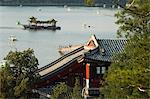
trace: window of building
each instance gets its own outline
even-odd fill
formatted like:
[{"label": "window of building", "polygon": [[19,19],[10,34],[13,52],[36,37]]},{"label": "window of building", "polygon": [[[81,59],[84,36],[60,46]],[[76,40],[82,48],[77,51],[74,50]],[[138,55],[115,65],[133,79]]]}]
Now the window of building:
[{"label": "window of building", "polygon": [[101,73],[104,74],[106,70],[106,67],[102,67]]},{"label": "window of building", "polygon": [[96,73],[99,74],[100,74],[100,70],[101,71],[100,67],[96,67]]}]

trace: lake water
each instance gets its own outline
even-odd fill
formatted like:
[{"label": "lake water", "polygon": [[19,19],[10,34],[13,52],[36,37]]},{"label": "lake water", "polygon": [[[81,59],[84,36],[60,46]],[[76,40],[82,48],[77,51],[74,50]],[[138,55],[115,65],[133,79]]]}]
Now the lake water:
[{"label": "lake water", "polygon": [[[0,60],[2,60],[7,54],[10,50],[14,50],[15,47],[18,50],[23,50],[29,48],[30,48],[34,49],[36,57],[38,58],[39,62],[39,67],[43,66],[51,62],[60,57],[60,55],[58,51],[59,46],[63,45],[67,45],[76,44],[86,43],[89,37],[93,34],[95,34],[98,39],[108,38],[116,38],[116,31],[118,27],[115,23],[116,19],[113,15],[119,10],[115,9],[113,10],[109,9],[105,9],[96,7],[71,7],[67,8],[61,7],[57,7],[53,6],[53,7],[48,6],[44,7],[16,7],[0,6]],[[24,30],[19,26],[16,24],[19,20],[22,23],[27,23],[28,18],[32,16],[36,16],[39,20],[46,20],[52,18],[56,19],[58,21],[57,25],[61,27],[61,30],[54,31],[46,30],[34,31],[28,30]],[[9,35],[15,35],[18,40],[18,41],[13,44],[7,39],[11,36]],[[83,24],[88,24],[86,25],[91,27],[84,27]]]}]

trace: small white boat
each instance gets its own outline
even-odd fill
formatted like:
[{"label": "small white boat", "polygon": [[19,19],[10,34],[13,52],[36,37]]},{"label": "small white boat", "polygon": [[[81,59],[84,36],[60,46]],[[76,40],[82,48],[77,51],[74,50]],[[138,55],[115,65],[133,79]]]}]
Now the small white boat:
[{"label": "small white boat", "polygon": [[100,12],[99,11],[96,12],[99,16]]},{"label": "small white boat", "polygon": [[106,8],[106,4],[103,4],[103,8]]},{"label": "small white boat", "polygon": [[119,6],[116,8],[120,9],[122,7]]},{"label": "small white boat", "polygon": [[9,38],[10,41],[17,41],[17,38],[13,35],[12,34]]},{"label": "small white boat", "polygon": [[64,4],[64,8],[67,8],[69,6],[65,5]]},{"label": "small white boat", "polygon": [[68,7],[67,10],[68,12],[72,10]]},{"label": "small white boat", "polygon": [[83,28],[86,28],[87,26],[86,22],[85,24],[84,22],[82,25]]},{"label": "small white boat", "polygon": [[19,5],[19,7],[22,7],[22,5]]},{"label": "small white boat", "polygon": [[39,12],[43,10],[40,8],[38,8],[37,11],[39,11]]},{"label": "small white boat", "polygon": [[112,5],[113,10],[115,7],[115,5]]}]

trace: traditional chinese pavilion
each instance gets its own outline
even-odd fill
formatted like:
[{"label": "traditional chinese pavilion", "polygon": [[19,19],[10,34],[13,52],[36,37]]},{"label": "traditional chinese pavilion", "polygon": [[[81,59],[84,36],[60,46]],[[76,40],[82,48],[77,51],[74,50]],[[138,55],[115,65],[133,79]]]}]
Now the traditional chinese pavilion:
[{"label": "traditional chinese pavilion", "polygon": [[[118,53],[122,52],[124,47],[126,43],[126,40],[120,39],[97,39],[95,35],[92,35],[86,44],[73,46],[73,45],[59,49],[59,52],[64,53],[64,52],[67,54],[65,54],[61,57],[53,62],[39,69],[39,73],[41,77],[41,80],[35,84],[34,88],[40,88],[52,85],[54,85],[58,82],[66,82],[67,85],[71,87],[73,87],[73,86],[75,82],[75,77],[77,77],[80,79],[80,83],[82,88],[82,95],[87,97],[88,96],[92,96],[99,95],[99,93],[100,81],[101,81],[104,74],[110,65],[112,60],[112,57],[114,53]],[[68,51],[67,53],[64,51]]]}]

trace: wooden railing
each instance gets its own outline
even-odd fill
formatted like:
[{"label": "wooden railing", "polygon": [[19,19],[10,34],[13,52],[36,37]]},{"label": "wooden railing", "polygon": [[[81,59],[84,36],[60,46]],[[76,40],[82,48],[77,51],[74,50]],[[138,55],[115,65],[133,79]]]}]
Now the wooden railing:
[{"label": "wooden railing", "polygon": [[50,98],[52,96],[50,94],[42,92],[42,91],[36,89],[32,89],[33,94],[34,93],[37,93],[44,97],[45,98]]}]

